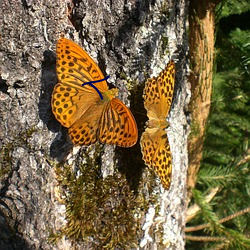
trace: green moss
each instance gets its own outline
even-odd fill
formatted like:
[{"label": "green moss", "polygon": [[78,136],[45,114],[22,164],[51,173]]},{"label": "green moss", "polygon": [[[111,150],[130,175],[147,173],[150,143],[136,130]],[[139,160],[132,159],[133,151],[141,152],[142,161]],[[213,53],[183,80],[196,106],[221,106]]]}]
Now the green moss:
[{"label": "green moss", "polygon": [[100,166],[91,159],[87,159],[87,164],[79,164],[77,174],[73,172],[70,166],[66,165],[56,167],[59,185],[63,190],[64,201],[66,205],[66,213],[67,225],[58,232],[51,234],[51,241],[58,241],[63,235],[77,241],[82,241],[90,243],[95,247],[103,249],[112,249],[116,248],[123,249],[127,249],[138,246],[138,242],[140,238],[140,218],[149,207],[149,200],[144,197],[140,191],[136,196],[134,191],[130,188],[124,174],[119,173],[118,171],[104,179],[101,177]]},{"label": "green moss", "polygon": [[125,72],[122,71],[120,74],[120,78],[127,81],[128,79],[125,73]]},{"label": "green moss", "polygon": [[11,172],[11,153],[13,149],[11,144],[9,142],[9,144],[3,147],[0,151],[0,178],[2,182],[2,177],[3,179],[5,175],[6,176],[10,174],[9,173]]},{"label": "green moss", "polygon": [[34,127],[33,127],[29,129],[21,133],[20,133],[14,137],[13,141],[8,143],[4,145],[3,146],[0,151],[0,177],[1,181],[4,181],[1,178],[8,178],[9,174],[11,174],[12,168],[12,157],[11,157],[13,150],[17,147],[26,147],[30,148],[28,143],[27,140],[27,139],[31,137],[34,132],[36,131]]},{"label": "green moss", "polygon": [[34,126],[26,130],[26,132],[22,133],[22,136],[27,139],[28,138],[30,138],[34,132],[37,132],[39,130]]},{"label": "green moss", "polygon": [[165,16],[167,18],[169,15],[170,11],[169,6],[167,2],[168,1],[164,1],[161,6],[160,11],[161,16]]},{"label": "green moss", "polygon": [[163,35],[162,34],[161,41],[161,55],[164,55],[169,54],[168,46],[169,42],[168,37]]},{"label": "green moss", "polygon": [[121,72],[120,75],[120,79],[122,79],[126,81],[126,85],[128,90],[131,91],[134,87],[138,85],[138,81],[136,80],[132,80],[126,76],[125,72]]}]

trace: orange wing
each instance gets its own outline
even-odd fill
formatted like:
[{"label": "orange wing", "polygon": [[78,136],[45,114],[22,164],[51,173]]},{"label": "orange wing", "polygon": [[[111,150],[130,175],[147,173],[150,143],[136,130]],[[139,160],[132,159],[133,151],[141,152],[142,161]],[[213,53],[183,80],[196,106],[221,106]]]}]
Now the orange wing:
[{"label": "orange wing", "polygon": [[137,127],[136,122],[130,110],[117,98],[113,98],[110,102],[105,108],[100,121],[99,134],[99,138],[100,142],[108,144],[115,144],[121,147],[131,147],[137,142],[138,138],[138,131]]},{"label": "orange wing", "polygon": [[[57,73],[59,82],[55,87],[52,96],[52,110],[57,120],[64,126],[68,128],[70,127],[83,116],[88,109],[95,103],[99,101],[100,97],[96,90],[91,86],[87,84],[82,87],[82,83],[103,79],[104,77],[98,66],[96,64],[82,48],[73,42],[65,38],[60,38],[57,44]],[[103,81],[94,84],[102,93],[108,90],[107,81]]]},{"label": "orange wing", "polygon": [[[104,143],[115,144],[124,147],[129,147],[135,144],[137,140],[138,134],[136,123],[132,114],[128,108],[119,100],[114,98],[118,92],[116,89],[108,90],[107,81],[102,81],[94,84],[104,97],[102,101],[96,90],[88,84],[83,86],[81,85],[86,82],[100,80],[104,78],[103,74],[96,64],[82,48],[73,42],[64,38],[60,38],[57,44],[57,73],[59,82],[55,87],[52,96],[52,110],[57,120],[64,126],[68,128],[70,137],[73,143],[77,145],[89,145],[94,143],[98,140]],[[109,126],[111,124],[114,126]]]},{"label": "orange wing", "polygon": [[175,69],[174,61],[170,61],[167,65],[165,69],[160,73],[158,77],[154,77],[146,81],[144,90],[143,94],[144,102],[144,106],[147,111],[147,115],[149,119],[147,128],[142,134],[140,142],[143,159],[146,165],[153,168],[160,178],[161,182],[165,189],[169,189],[171,181],[172,165],[172,161],[169,142],[165,129],[169,126],[166,120],[166,116],[168,115],[172,100],[174,87]]},{"label": "orange wing", "polygon": [[[94,88],[89,85],[82,86],[83,83],[93,81],[104,79],[104,77],[101,71],[97,65],[93,60],[87,53],[87,52],[78,45],[72,41],[65,38],[60,38],[57,43],[57,47],[56,51],[57,55],[57,73],[59,81],[65,85],[69,85],[75,88],[85,89],[83,90],[92,92]],[[94,84],[102,93],[108,90],[107,81],[102,81]]]},{"label": "orange wing", "polygon": [[174,87],[175,69],[175,65],[173,61],[170,61],[167,65],[165,69],[161,71],[157,77],[150,78],[146,81],[144,90],[143,94],[144,102],[145,109],[147,110],[147,115],[150,119],[154,118],[155,119],[166,119],[170,109],[173,95]]},{"label": "orange wing", "polygon": [[143,133],[140,142],[143,155],[143,159],[146,165],[154,169],[157,174],[160,178],[162,184],[165,189],[169,189],[171,181],[172,167],[172,161],[170,147],[168,139],[166,132],[162,129],[151,129],[147,128]]},{"label": "orange wing", "polygon": [[109,103],[110,102],[106,102],[106,103],[99,104],[99,103],[92,104],[89,108],[80,119],[75,122],[68,130],[71,141],[76,145],[83,145],[87,146],[97,142],[98,138],[99,138],[98,134],[98,130],[100,125],[100,120],[105,108]]}]

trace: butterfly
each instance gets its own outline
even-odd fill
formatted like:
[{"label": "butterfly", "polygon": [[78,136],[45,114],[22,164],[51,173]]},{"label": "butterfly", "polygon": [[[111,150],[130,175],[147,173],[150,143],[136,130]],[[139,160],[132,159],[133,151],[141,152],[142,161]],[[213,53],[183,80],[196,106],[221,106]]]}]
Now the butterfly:
[{"label": "butterfly", "polygon": [[130,110],[117,98],[118,92],[118,88],[109,89],[106,80],[100,81],[96,83],[88,84],[83,84],[104,79],[102,72],[94,61],[82,48],[72,41],[65,38],[60,38],[57,43],[56,52],[57,56],[56,71],[57,69],[58,82],[54,88],[52,95],[52,111],[59,122],[68,129],[69,136],[74,145],[91,145],[98,141],[107,144],[114,144],[123,147],[131,147],[137,142],[138,136],[138,132],[136,122]]},{"label": "butterfly", "polygon": [[165,69],[160,73],[158,77],[154,77],[147,80],[145,86],[143,93],[144,102],[144,106],[147,111],[147,115],[149,119],[147,123],[147,127],[142,134],[140,142],[143,159],[145,163],[148,167],[152,167],[159,176],[162,184],[165,189],[169,189],[171,181],[172,165],[172,161],[170,147],[167,135],[165,131],[169,124],[166,120],[168,114],[170,109],[173,95],[175,76],[175,65],[173,61],[170,61],[167,65]]}]

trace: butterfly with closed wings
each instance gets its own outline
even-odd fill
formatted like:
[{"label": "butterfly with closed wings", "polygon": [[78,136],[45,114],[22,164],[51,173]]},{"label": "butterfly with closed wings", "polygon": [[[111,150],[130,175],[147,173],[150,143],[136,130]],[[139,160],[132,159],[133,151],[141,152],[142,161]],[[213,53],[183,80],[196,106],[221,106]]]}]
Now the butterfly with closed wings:
[{"label": "butterfly with closed wings", "polygon": [[173,95],[175,75],[175,65],[173,61],[170,61],[167,65],[165,69],[160,73],[158,77],[151,78],[146,81],[144,90],[143,94],[144,102],[144,106],[147,111],[147,115],[149,119],[147,123],[147,127],[142,134],[140,142],[143,159],[146,165],[153,168],[159,176],[162,184],[165,189],[169,189],[171,181],[172,165],[172,161],[170,147],[167,135],[165,130],[168,126],[166,119],[170,109]]}]

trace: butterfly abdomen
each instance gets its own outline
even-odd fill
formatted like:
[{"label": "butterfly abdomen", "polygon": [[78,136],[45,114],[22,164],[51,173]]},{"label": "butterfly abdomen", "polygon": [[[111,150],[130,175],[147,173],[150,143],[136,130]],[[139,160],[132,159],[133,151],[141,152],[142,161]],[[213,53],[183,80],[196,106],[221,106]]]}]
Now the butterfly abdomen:
[{"label": "butterfly abdomen", "polygon": [[167,119],[161,118],[163,119],[150,119],[147,123],[147,127],[150,128],[159,128],[163,129],[168,128],[169,124],[166,120]]}]

